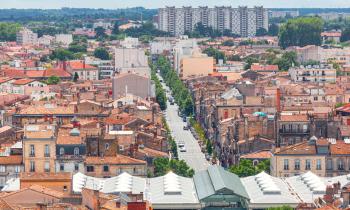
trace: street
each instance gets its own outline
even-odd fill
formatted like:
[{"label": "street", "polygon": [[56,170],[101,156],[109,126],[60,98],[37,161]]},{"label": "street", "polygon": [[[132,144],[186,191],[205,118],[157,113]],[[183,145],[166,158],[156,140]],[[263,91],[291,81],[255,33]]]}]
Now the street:
[{"label": "street", "polygon": [[[184,130],[183,128],[186,124],[178,114],[178,108],[177,104],[171,106],[168,100],[167,101],[167,108],[165,113],[165,117],[171,131],[171,133],[175,140],[177,144],[180,142],[184,142],[186,150],[185,152],[181,152],[178,147],[178,155],[180,160],[185,160],[187,164],[196,171],[206,170],[209,165],[208,161],[205,159],[205,155],[202,153],[199,145],[197,141],[189,130]],[[165,84],[166,83],[162,83],[164,90],[170,90]],[[167,98],[172,95],[166,93]],[[160,75],[157,76],[162,79]]]}]

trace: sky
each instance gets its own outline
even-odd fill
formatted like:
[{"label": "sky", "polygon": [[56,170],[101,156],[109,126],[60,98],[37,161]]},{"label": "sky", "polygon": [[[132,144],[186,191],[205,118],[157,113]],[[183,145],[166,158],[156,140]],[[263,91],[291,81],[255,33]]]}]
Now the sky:
[{"label": "sky", "polygon": [[211,7],[216,6],[229,6],[236,7],[241,5],[248,6],[252,6],[256,5],[263,6],[267,8],[316,8],[350,8],[350,0],[0,0],[0,8],[40,8],[42,9],[68,7],[81,8],[107,8],[111,9],[141,6],[148,8],[157,8],[167,6],[194,6],[192,7],[201,6],[207,6]]}]

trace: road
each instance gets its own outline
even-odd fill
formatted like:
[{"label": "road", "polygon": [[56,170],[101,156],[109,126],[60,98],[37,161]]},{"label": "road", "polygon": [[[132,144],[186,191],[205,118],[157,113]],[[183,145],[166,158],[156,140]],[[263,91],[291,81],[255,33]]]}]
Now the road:
[{"label": "road", "polygon": [[[184,160],[189,166],[195,170],[195,172],[205,170],[209,165],[208,161],[205,159],[205,155],[202,153],[199,145],[197,141],[189,130],[183,130],[183,128],[186,124],[178,114],[178,105],[170,105],[169,101],[167,101],[167,108],[165,112],[165,117],[171,131],[171,133],[177,143],[184,142],[186,150],[186,152],[180,152],[178,147],[178,153],[179,159]],[[162,83],[164,90],[170,90],[165,84],[166,83]],[[167,92],[167,99],[170,95]],[[160,75],[157,76],[162,79]]]}]

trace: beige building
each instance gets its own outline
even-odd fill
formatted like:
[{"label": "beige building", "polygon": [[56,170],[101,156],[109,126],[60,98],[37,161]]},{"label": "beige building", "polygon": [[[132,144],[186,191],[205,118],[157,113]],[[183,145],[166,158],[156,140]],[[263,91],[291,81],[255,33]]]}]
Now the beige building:
[{"label": "beige building", "polygon": [[336,69],[329,65],[323,65],[319,66],[308,66],[304,67],[304,66],[290,68],[288,72],[291,78],[294,82],[301,82],[322,83],[334,83],[336,80]]},{"label": "beige building", "polygon": [[213,57],[209,57],[205,54],[203,54],[198,51],[194,51],[192,55],[189,57],[182,58],[180,66],[180,70],[179,75],[181,79],[186,79],[191,76],[206,76],[209,74],[213,73],[214,65],[214,59]]},{"label": "beige building", "polygon": [[271,162],[270,168],[272,176],[283,177],[287,177],[301,174],[310,171],[319,176],[331,177],[349,174],[350,170],[350,140],[346,139],[347,140],[326,139],[322,138],[318,139],[313,136],[310,140],[285,147],[277,148],[274,152]]},{"label": "beige building", "polygon": [[55,161],[56,139],[56,134],[55,136],[56,130],[55,125],[39,124],[41,125],[33,124],[29,124],[24,126],[23,149],[23,156],[24,168],[25,172],[55,172]]}]

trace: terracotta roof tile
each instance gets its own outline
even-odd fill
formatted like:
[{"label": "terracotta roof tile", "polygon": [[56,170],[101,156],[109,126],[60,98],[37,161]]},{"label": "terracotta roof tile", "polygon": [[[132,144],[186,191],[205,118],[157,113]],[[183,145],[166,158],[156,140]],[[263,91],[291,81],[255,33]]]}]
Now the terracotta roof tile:
[{"label": "terracotta roof tile", "polygon": [[44,173],[26,172],[22,172],[20,175],[20,180],[22,181],[39,180],[71,180],[72,178],[72,174],[68,172],[50,173]]},{"label": "terracotta roof tile", "polygon": [[246,159],[268,159],[272,157],[272,153],[269,151],[258,151],[256,152],[250,153],[242,155],[241,158]]},{"label": "terracotta roof tile", "polygon": [[0,156],[0,165],[21,165],[22,163],[22,156],[20,155],[11,155],[9,156]]},{"label": "terracotta roof tile", "polygon": [[25,85],[35,81],[36,80],[31,79],[27,79],[23,78],[24,79],[19,79],[13,82],[12,84],[15,85]]},{"label": "terracotta roof tile", "polygon": [[292,115],[281,115],[280,120],[282,122],[308,122],[309,120],[308,121],[308,117],[307,115],[299,114],[296,114]]},{"label": "terracotta roof tile", "polygon": [[121,155],[117,154],[119,155],[114,156],[98,157],[94,157],[92,156],[86,157],[85,163],[87,164],[104,165],[102,164],[119,165],[123,165],[134,164],[141,165],[146,164],[146,162],[142,160],[135,159],[127,156]]},{"label": "terracotta roof tile", "polygon": [[350,144],[345,143],[343,140],[338,140],[337,139],[336,144],[330,144],[330,151],[332,155],[349,155],[350,153]]},{"label": "terracotta roof tile", "polygon": [[309,142],[307,141],[299,143],[296,144],[281,148],[279,151],[275,152],[275,155],[288,155],[292,154],[303,155],[315,155],[316,153],[316,146],[314,145],[309,145]]}]

